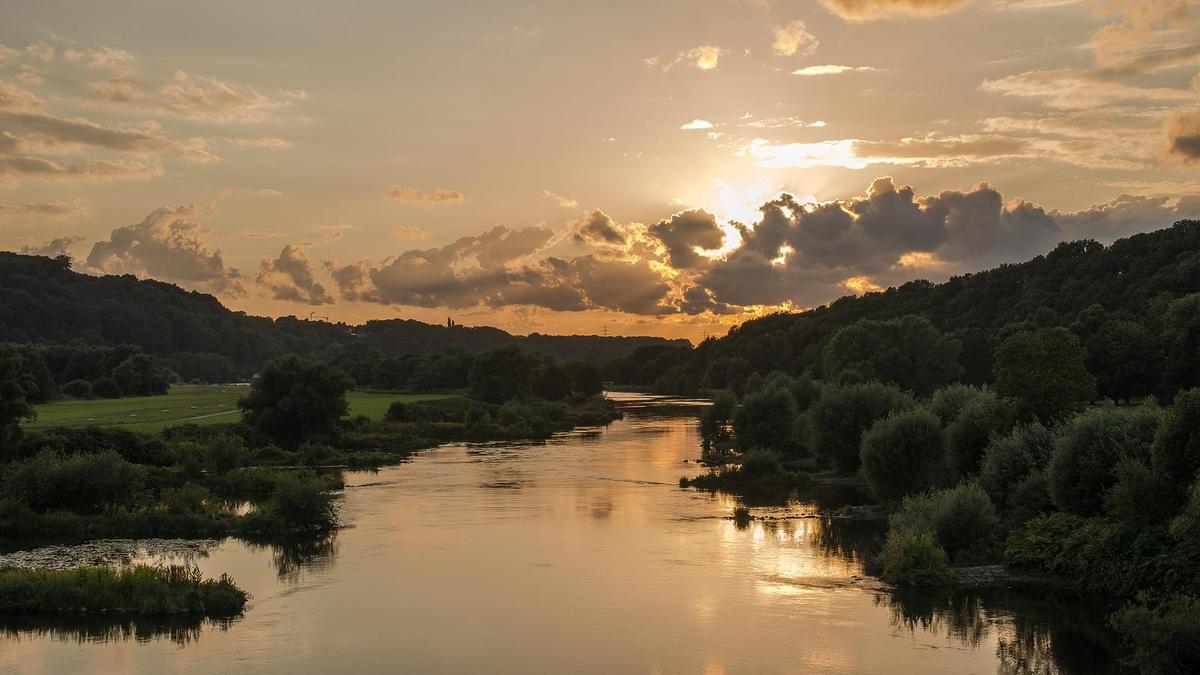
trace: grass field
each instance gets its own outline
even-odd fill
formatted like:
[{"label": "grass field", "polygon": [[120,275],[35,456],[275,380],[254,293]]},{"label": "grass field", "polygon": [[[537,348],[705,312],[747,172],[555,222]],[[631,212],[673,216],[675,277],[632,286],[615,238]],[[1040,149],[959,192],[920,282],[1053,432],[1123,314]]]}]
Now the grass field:
[{"label": "grass field", "polygon": [[[236,421],[240,416],[235,403],[250,390],[246,385],[181,385],[173,385],[168,394],[159,396],[62,401],[35,406],[38,418],[24,426],[31,429],[60,427],[113,426],[143,431],[157,431],[167,427],[183,423],[210,424]],[[377,421],[382,418],[393,401],[413,402],[447,397],[442,395],[375,393],[353,391],[348,394],[351,415],[365,415]]]}]

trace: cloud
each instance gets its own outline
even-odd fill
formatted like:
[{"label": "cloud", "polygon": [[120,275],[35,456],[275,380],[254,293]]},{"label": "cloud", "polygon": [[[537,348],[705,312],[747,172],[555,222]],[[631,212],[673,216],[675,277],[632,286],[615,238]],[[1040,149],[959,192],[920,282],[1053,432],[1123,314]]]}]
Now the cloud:
[{"label": "cloud", "polygon": [[298,100],[307,98],[307,92],[281,90],[268,95],[249,87],[209,77],[195,75],[182,71],[176,71],[171,82],[159,87],[157,109],[185,119],[215,123],[257,123],[275,119]]},{"label": "cloud", "polygon": [[274,299],[317,306],[334,303],[334,298],[328,294],[322,284],[316,281],[310,261],[300,246],[289,244],[284,246],[277,258],[262,260],[255,282],[268,288]]},{"label": "cloud", "polygon": [[12,48],[0,43],[0,66],[5,66],[9,63],[19,58],[20,52]]},{"label": "cloud", "polygon": [[[24,179],[51,181],[59,180],[66,181],[107,182],[136,180],[147,180],[160,177],[163,173],[162,168],[156,164],[133,161],[90,159],[65,162],[51,159],[25,156],[7,157],[0,151],[0,185],[13,185]],[[0,135],[0,149],[6,140]]]},{"label": "cloud", "polygon": [[274,137],[251,137],[231,138],[227,137],[220,140],[226,144],[238,150],[258,149],[277,150],[285,150],[293,147],[293,143],[285,139]]},{"label": "cloud", "polygon": [[821,0],[828,9],[843,19],[851,21],[867,21],[899,17],[937,16],[954,12],[967,4],[968,0]]},{"label": "cloud", "polygon": [[805,143],[774,144],[764,139],[754,139],[743,149],[757,160],[756,165],[765,168],[801,168],[836,167],[859,169],[881,164],[935,167],[960,166],[997,161],[1001,159],[1035,155],[1038,149],[1026,139],[993,134],[946,136],[933,134],[918,138],[904,138],[892,141],[877,141],[857,139],[844,139]]},{"label": "cloud", "polygon": [[814,66],[809,66],[798,69],[792,72],[793,75],[802,76],[815,76],[840,74],[848,72],[874,72],[878,70],[874,67],[866,66],[826,65],[818,65]]},{"label": "cloud", "polygon": [[12,218],[29,218],[40,219],[45,218],[62,219],[83,216],[89,211],[86,203],[78,200],[64,201],[7,203],[0,202],[0,221]]},{"label": "cloud", "polygon": [[134,129],[120,129],[102,126],[81,118],[66,119],[35,113],[0,112],[0,120],[9,131],[19,132],[19,148],[24,154],[41,153],[55,154],[76,152],[89,148],[141,155],[164,153],[176,154],[186,160],[200,163],[214,161],[218,158],[208,151],[202,139],[173,139]]},{"label": "cloud", "polygon": [[560,207],[567,208],[577,208],[579,205],[575,199],[562,196],[548,190],[543,190],[541,195],[546,198],[557,203]]},{"label": "cloud", "polygon": [[66,61],[78,64],[89,68],[125,71],[132,69],[135,59],[132,54],[124,50],[101,46],[97,48],[85,48],[69,47],[62,52],[62,56]]},{"label": "cloud", "polygon": [[680,129],[685,130],[697,130],[710,129],[714,127],[712,123],[706,120],[700,119],[693,119],[692,121],[681,125]]},{"label": "cloud", "polygon": [[135,78],[129,75],[115,75],[99,81],[90,83],[86,86],[92,100],[114,103],[131,103],[143,98],[145,94],[141,86]]},{"label": "cloud", "polygon": [[15,113],[30,113],[38,110],[45,105],[44,101],[32,93],[4,80],[0,80],[0,111]]},{"label": "cloud", "polygon": [[27,255],[34,255],[50,257],[55,257],[61,255],[70,255],[70,249],[76,244],[84,240],[84,237],[71,235],[66,235],[35,246],[25,246],[21,248],[20,253]]},{"label": "cloud", "polygon": [[422,189],[408,187],[393,183],[385,192],[385,196],[390,200],[404,204],[440,205],[445,204],[455,204],[464,202],[464,196],[462,192],[455,190],[447,190],[440,187],[428,192]]},{"label": "cloud", "polygon": [[210,249],[206,241],[209,233],[192,220],[198,210],[194,204],[173,209],[161,208],[153,212],[138,224],[117,228],[111,232],[109,239],[95,243],[86,260],[86,265],[95,271],[112,274],[130,274],[177,282],[188,287],[233,296],[244,295],[239,272],[225,266],[220,250]]},{"label": "cloud", "polygon": [[41,71],[29,64],[22,64],[19,69],[17,76],[17,80],[27,85],[43,85],[45,81]]},{"label": "cloud", "polygon": [[1200,219],[1200,194],[1178,196],[1140,196],[1125,194],[1109,201],[1077,212],[1064,212],[1052,211],[1051,214],[1059,224],[1066,238],[1093,238],[1107,243],[1117,239],[1148,230],[1161,228],[1183,219]]},{"label": "cloud", "polygon": [[412,241],[428,239],[432,236],[430,232],[417,226],[411,225],[396,225],[389,230],[392,237],[398,240],[405,241],[412,240]]},{"label": "cloud", "polygon": [[1200,162],[1200,109],[1187,111],[1178,111],[1172,114],[1167,123],[1167,134],[1169,145],[1169,153],[1186,163]]},{"label": "cloud", "polygon": [[690,210],[674,214],[670,219],[660,221],[649,227],[649,233],[663,243],[667,250],[670,263],[675,268],[685,269],[701,267],[709,260],[697,251],[717,250],[723,245],[725,233],[717,223],[714,215],[703,210]]},{"label": "cloud", "polygon": [[1119,102],[1172,103],[1195,101],[1195,92],[1165,87],[1140,87],[1115,81],[1103,73],[1083,70],[1057,69],[1053,70],[1035,70],[993,79],[987,79],[979,86],[982,91],[1009,96],[1041,99],[1050,107],[1060,109],[1088,109]]},{"label": "cloud", "polygon": [[748,115],[743,117],[739,126],[746,128],[775,129],[786,128],[821,128],[827,126],[827,122],[820,120],[811,121],[793,116],[778,118],[772,118],[754,119]]},{"label": "cloud", "polygon": [[658,57],[650,57],[642,60],[648,67],[661,68],[664,72],[669,71],[676,66],[685,63],[689,64],[700,70],[705,71],[715,69],[718,65],[720,56],[723,50],[713,45],[703,45],[701,46],[678,52],[674,58],[665,59]]},{"label": "cloud", "polygon": [[799,20],[795,20],[783,26],[778,26],[773,29],[774,39],[772,47],[775,54],[782,56],[792,56],[796,55],[805,56],[810,55],[815,52],[821,42],[808,30],[805,23]]},{"label": "cloud", "polygon": [[598,246],[624,246],[627,241],[627,236],[623,229],[618,226],[615,221],[601,210],[597,209],[591,212],[584,218],[574,223],[575,230],[573,237],[576,242]]},{"label": "cloud", "polygon": [[56,49],[51,45],[44,42],[34,42],[26,45],[26,53],[45,62],[53,61],[56,55]]}]

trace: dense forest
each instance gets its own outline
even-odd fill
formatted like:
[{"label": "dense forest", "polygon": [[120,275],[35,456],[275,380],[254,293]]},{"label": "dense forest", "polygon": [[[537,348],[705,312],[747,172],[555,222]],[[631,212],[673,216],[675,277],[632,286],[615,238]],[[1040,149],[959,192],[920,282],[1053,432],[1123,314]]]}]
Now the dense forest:
[{"label": "dense forest", "polygon": [[157,358],[185,380],[226,381],[250,376],[270,358],[287,354],[316,355],[319,351],[335,355],[341,348],[377,354],[377,358],[439,354],[445,352],[478,352],[492,347],[512,345],[565,360],[585,360],[599,365],[627,354],[637,347],[653,345],[687,346],[686,341],[647,337],[513,335],[495,328],[429,324],[413,320],[378,320],[359,326],[290,317],[271,319],[228,310],[212,295],[188,291],[171,284],[129,276],[93,276],[73,272],[67,257],[51,258],[0,252],[0,342],[105,346],[132,345]]},{"label": "dense forest", "polygon": [[[859,297],[848,297],[803,313],[779,313],[744,323],[719,339],[708,339],[694,349],[659,345],[641,348],[605,368],[605,379],[653,386],[661,392],[688,393],[710,389],[740,389],[752,374],[764,376],[775,371],[827,379],[832,374],[849,377],[843,359],[876,352],[878,366],[898,372],[922,368],[921,363],[896,361],[897,353],[887,346],[923,330],[910,320],[887,331],[859,331],[860,335],[845,335],[832,356],[828,348],[836,333],[860,321],[887,322],[906,317],[922,317],[949,340],[941,348],[953,349],[962,374],[954,378],[973,385],[994,382],[992,367],[996,350],[1007,337],[1031,327],[1067,329],[1086,347],[1088,369],[1097,375],[1099,396],[1118,399],[1156,394],[1168,397],[1175,390],[1200,384],[1200,245],[1200,221],[1182,221],[1169,228],[1120,239],[1107,247],[1091,240],[1062,243],[1052,251],[1027,262],[955,277],[940,285],[921,280]],[[854,370],[863,379],[889,379],[887,372],[866,370],[862,360]],[[885,343],[868,344],[869,333],[876,333]]]}]

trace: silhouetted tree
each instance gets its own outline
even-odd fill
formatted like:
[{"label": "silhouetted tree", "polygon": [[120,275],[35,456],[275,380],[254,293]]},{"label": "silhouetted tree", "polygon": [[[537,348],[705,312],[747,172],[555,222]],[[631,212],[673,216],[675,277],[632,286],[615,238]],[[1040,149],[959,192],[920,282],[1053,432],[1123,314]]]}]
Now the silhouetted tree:
[{"label": "silhouetted tree", "polygon": [[309,361],[296,356],[285,356],[271,361],[254,381],[249,394],[237,403],[243,411],[245,423],[272,439],[285,449],[294,450],[311,438],[334,433],[337,429],[338,421],[349,411],[345,393],[352,387],[352,381],[343,371],[327,364]]},{"label": "silhouetted tree", "polygon": [[1077,337],[1064,328],[1049,328],[1032,331],[1021,331],[1005,339],[997,348],[994,367],[997,391],[1002,395],[1016,399],[1021,413],[1026,417],[1036,416],[1045,420],[1055,419],[1075,410],[1095,398],[1095,378],[1088,372],[1084,362],[1085,352]]}]

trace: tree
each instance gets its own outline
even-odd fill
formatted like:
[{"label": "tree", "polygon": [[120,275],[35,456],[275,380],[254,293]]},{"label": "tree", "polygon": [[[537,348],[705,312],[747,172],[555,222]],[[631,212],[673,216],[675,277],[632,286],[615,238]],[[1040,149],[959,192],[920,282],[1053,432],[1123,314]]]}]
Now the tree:
[{"label": "tree", "polygon": [[131,356],[119,364],[113,371],[112,377],[116,380],[125,395],[147,395],[166,394],[169,388],[168,380],[149,355],[139,353]]},{"label": "tree", "polygon": [[1131,409],[1096,409],[1077,415],[1064,425],[1056,442],[1047,472],[1050,494],[1056,507],[1060,510],[1083,516],[1099,514],[1107,492],[1117,480],[1115,469],[1123,459],[1147,461],[1151,453],[1150,449],[1161,417],[1159,410],[1151,405]]},{"label": "tree", "polygon": [[1164,322],[1163,338],[1166,348],[1165,383],[1169,393],[1186,388],[1200,386],[1200,293],[1194,293],[1170,303]]},{"label": "tree", "polygon": [[1195,479],[1200,471],[1200,389],[1191,389],[1177,394],[1172,406],[1168,409],[1156,433],[1152,448],[1153,467],[1163,474],[1174,490],[1181,492]]},{"label": "tree", "polygon": [[1086,340],[1086,367],[1096,377],[1098,394],[1116,401],[1127,400],[1152,393],[1160,382],[1162,370],[1162,359],[1156,337],[1142,324],[1134,321],[1109,319],[1102,324],[1097,332]]},{"label": "tree", "polygon": [[536,356],[523,350],[519,346],[511,345],[486,350],[476,356],[468,376],[471,397],[488,402],[499,404],[516,397],[527,396],[533,393],[533,385],[540,371],[540,365]]},{"label": "tree", "polygon": [[813,405],[809,412],[812,434],[816,451],[833,462],[836,467],[845,472],[853,472],[858,469],[860,458],[860,444],[863,432],[875,422],[893,412],[910,408],[914,405],[913,398],[896,387],[877,383],[847,385],[827,385],[823,387],[819,398]]},{"label": "tree", "polygon": [[893,501],[936,484],[943,473],[944,442],[940,424],[936,415],[926,409],[919,408],[895,413],[874,423],[863,435],[861,446],[862,474],[876,498],[884,502]]},{"label": "tree", "polygon": [[793,449],[793,433],[797,409],[795,402],[789,392],[780,388],[748,394],[733,414],[733,424],[739,449],[744,452],[753,449],[766,449],[780,451],[789,451]]},{"label": "tree", "polygon": [[568,363],[566,367],[571,377],[571,385],[574,393],[585,396],[593,396],[601,394],[603,390],[603,381],[600,370],[595,364],[589,362],[576,360]]},{"label": "tree", "polygon": [[553,401],[558,401],[568,396],[572,390],[572,378],[565,368],[552,359],[548,359],[543,365],[538,374],[533,386],[533,393],[540,398]]},{"label": "tree", "polygon": [[293,355],[281,357],[269,362],[253,383],[249,394],[237,403],[243,411],[245,423],[272,439],[285,449],[295,450],[304,442],[314,437],[335,433],[339,421],[349,411],[345,393],[352,387],[352,379],[341,370],[325,363],[313,362]]},{"label": "tree", "polygon": [[1095,398],[1095,379],[1087,370],[1085,363],[1085,352],[1077,337],[1064,328],[1050,328],[1033,331],[1021,331],[1005,339],[997,348],[994,366],[997,391],[1003,396],[1016,399],[1020,414],[1026,418],[1036,416],[1045,420],[1057,419],[1077,409]]},{"label": "tree", "polygon": [[998,397],[990,390],[986,394],[967,404],[946,427],[947,450],[951,466],[959,475],[967,476],[977,474],[985,450],[993,436],[1008,433],[1016,423],[1016,411],[1012,401]]},{"label": "tree", "polygon": [[20,355],[11,347],[0,345],[0,454],[8,455],[12,445],[20,434],[20,421],[35,417],[35,411],[26,398],[26,394],[22,384],[22,363]]},{"label": "tree", "polygon": [[122,389],[115,379],[107,376],[103,376],[96,379],[91,385],[93,394],[98,397],[105,398],[120,398],[123,394]]},{"label": "tree", "polygon": [[834,334],[822,351],[822,364],[825,375],[834,380],[845,371],[857,372],[864,380],[877,380],[910,390],[921,396],[927,396],[937,387],[957,379],[963,372],[957,360],[962,346],[958,340],[940,333],[927,318],[911,315],[888,321],[862,319]]}]

